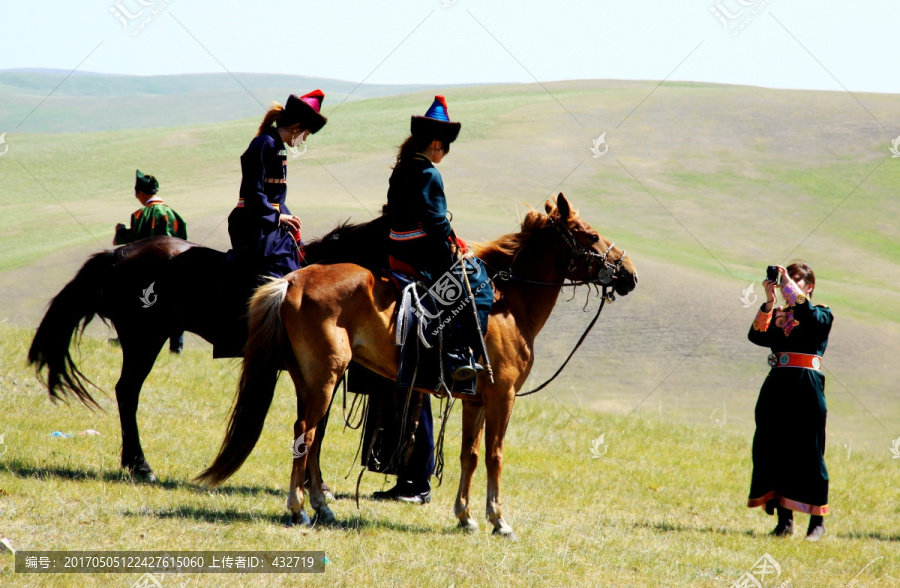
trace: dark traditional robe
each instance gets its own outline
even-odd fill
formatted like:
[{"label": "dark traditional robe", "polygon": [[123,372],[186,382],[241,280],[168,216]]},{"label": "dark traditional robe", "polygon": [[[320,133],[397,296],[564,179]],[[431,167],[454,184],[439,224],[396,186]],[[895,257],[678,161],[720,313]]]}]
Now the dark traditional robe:
[{"label": "dark traditional robe", "polygon": [[[761,389],[755,411],[756,429],[752,448],[753,470],[748,507],[764,506],[769,500],[777,500],[782,507],[815,515],[828,515],[828,492],[829,478],[824,459],[826,414],[825,379],[822,371],[800,367],[772,367]],[[792,352],[821,357],[825,351],[833,319],[832,311],[823,305],[813,305],[807,297],[789,284],[783,289],[788,305],[766,313],[760,310],[748,334],[751,342],[771,349],[773,353]]]},{"label": "dark traditional robe", "polygon": [[[448,302],[440,319],[471,316],[470,303],[459,303],[467,297],[462,281],[461,266],[457,265],[450,277],[447,273],[455,261],[451,249],[451,236],[453,232],[447,216],[448,212],[441,175],[428,158],[419,154],[395,168],[391,176],[388,194],[388,214],[391,227],[389,249],[391,267],[397,270],[418,275]],[[478,259],[464,262],[477,309],[482,333],[486,335],[488,315],[493,302],[493,290],[483,265]],[[481,351],[481,344],[470,336],[461,338],[460,344],[470,345],[477,358]],[[474,319],[471,327],[463,326],[464,331],[474,330]]]},{"label": "dark traditional robe", "polygon": [[291,214],[286,204],[286,149],[275,127],[254,138],[241,158],[242,179],[238,204],[229,216],[229,231],[235,260],[257,274],[280,277],[301,267],[296,241],[287,228],[279,222],[280,214]]}]

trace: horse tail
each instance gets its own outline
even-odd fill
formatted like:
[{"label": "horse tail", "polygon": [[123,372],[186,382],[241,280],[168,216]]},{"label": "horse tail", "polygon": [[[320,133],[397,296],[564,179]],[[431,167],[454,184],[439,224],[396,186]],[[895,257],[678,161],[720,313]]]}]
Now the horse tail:
[{"label": "horse tail", "polygon": [[[28,353],[28,363],[35,366],[38,376],[47,387],[52,401],[63,400],[72,395],[89,407],[100,407],[88,391],[87,385],[97,388],[78,368],[70,353],[70,346],[73,338],[81,334],[94,316],[101,313],[102,286],[114,265],[115,251],[108,251],[94,254],[82,267],[73,279],[53,299],[36,332]],[[47,372],[45,378],[43,372],[46,367]]]},{"label": "horse tail", "polygon": [[266,416],[273,398],[279,371],[284,365],[287,339],[280,313],[280,309],[288,290],[289,282],[280,278],[272,278],[269,282],[256,290],[249,305],[249,335],[244,351],[243,367],[235,403],[232,409],[226,434],[218,454],[213,463],[197,477],[198,481],[214,486],[223,482],[238,470],[252,451],[261,434]]}]

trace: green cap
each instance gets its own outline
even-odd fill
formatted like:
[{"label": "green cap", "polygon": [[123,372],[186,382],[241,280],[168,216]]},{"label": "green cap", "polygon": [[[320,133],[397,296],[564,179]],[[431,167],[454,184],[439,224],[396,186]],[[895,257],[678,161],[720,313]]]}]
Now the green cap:
[{"label": "green cap", "polygon": [[140,170],[136,170],[136,179],[135,190],[150,195],[154,195],[158,192],[159,184],[155,176],[143,174]]}]

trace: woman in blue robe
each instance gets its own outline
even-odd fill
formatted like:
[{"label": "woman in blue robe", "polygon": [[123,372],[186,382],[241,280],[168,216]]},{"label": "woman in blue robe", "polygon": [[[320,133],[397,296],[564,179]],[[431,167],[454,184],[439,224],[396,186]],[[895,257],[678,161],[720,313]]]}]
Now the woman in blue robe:
[{"label": "woman in blue robe", "polygon": [[324,95],[319,89],[300,97],[290,95],[284,108],[276,103],[266,114],[256,136],[241,157],[242,178],[238,203],[228,218],[233,258],[247,271],[256,275],[281,277],[301,267],[299,248],[301,220],[292,214],[286,203],[286,146],[294,146],[303,142],[310,133],[317,133],[328,121],[320,112]]}]

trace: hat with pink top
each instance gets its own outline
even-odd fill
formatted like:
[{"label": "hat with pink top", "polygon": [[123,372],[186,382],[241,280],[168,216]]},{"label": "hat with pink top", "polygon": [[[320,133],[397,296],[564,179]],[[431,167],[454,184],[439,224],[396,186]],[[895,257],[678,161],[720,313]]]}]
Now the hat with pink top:
[{"label": "hat with pink top", "polygon": [[307,129],[312,133],[319,131],[327,122],[327,118],[320,113],[325,95],[319,88],[300,97],[291,93],[278,120],[278,125],[283,127],[300,124],[302,128]]}]

